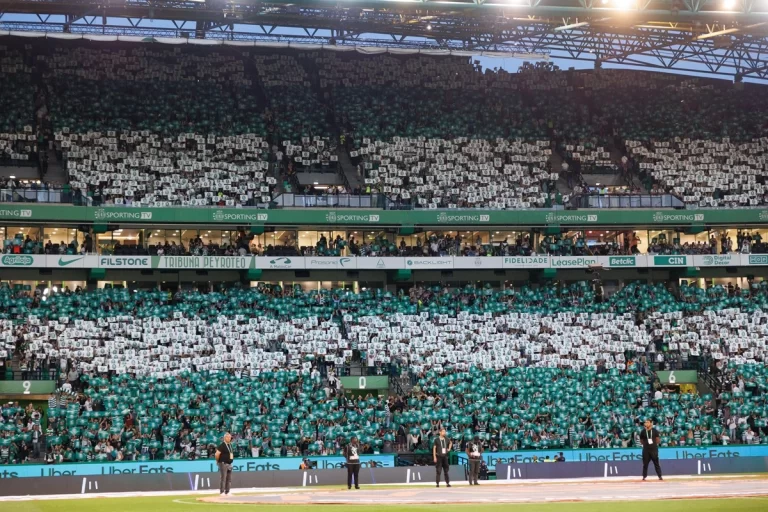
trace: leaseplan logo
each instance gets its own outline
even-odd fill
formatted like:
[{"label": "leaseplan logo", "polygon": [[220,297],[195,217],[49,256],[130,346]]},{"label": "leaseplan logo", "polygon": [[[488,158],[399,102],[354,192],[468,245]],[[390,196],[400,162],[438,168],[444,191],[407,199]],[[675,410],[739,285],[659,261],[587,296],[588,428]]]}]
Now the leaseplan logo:
[{"label": "leaseplan logo", "polygon": [[292,260],[287,257],[279,257],[269,261],[270,265],[270,268],[290,268]]},{"label": "leaseplan logo", "polygon": [[58,266],[63,267],[69,266],[71,264],[79,261],[83,259],[83,257],[72,258],[72,259],[67,260],[62,257],[60,257],[58,261]]}]

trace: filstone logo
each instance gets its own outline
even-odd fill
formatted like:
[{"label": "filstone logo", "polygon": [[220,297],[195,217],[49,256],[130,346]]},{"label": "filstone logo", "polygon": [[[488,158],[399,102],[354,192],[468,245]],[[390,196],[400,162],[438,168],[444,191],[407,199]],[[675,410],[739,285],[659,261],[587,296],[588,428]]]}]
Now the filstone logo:
[{"label": "filstone logo", "polygon": [[326,214],[326,221],[330,223],[358,222],[371,223],[375,223],[380,222],[380,215],[376,214],[367,214],[363,215],[357,214],[344,214],[331,211]]},{"label": "filstone logo", "polygon": [[146,267],[150,266],[150,257],[102,257],[99,261],[99,266],[104,267],[139,267],[143,266]]},{"label": "filstone logo", "polygon": [[437,217],[437,222],[442,223],[451,223],[474,222],[490,222],[490,214],[460,214],[452,215],[445,212],[440,212]]},{"label": "filstone logo", "polygon": [[546,215],[545,222],[549,224],[553,223],[568,222],[598,222],[598,214],[577,214],[559,213],[551,212]]},{"label": "filstone logo", "polygon": [[34,257],[27,255],[7,255],[2,257],[1,261],[3,266],[31,266],[34,261]]},{"label": "filstone logo", "polygon": [[94,211],[94,220],[151,220],[154,213],[147,211],[137,211],[111,210],[103,208],[99,208]]},{"label": "filstone logo", "polygon": [[230,213],[223,210],[215,210],[212,215],[213,221],[217,222],[232,221],[236,221],[251,222],[255,221],[260,222],[264,222],[268,220],[268,213],[256,213],[236,212]]},{"label": "filstone logo", "polygon": [[0,209],[0,217],[25,218],[32,218],[32,210],[28,209]]},{"label": "filstone logo", "polygon": [[653,222],[657,223],[668,222],[703,222],[706,216],[702,213],[690,214],[670,213],[658,211],[653,214]]}]

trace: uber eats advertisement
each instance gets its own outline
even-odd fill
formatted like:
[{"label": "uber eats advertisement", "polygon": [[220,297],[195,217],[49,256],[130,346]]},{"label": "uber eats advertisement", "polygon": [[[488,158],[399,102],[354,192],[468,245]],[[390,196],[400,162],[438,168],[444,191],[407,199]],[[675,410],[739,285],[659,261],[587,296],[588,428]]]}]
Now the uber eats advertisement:
[{"label": "uber eats advertisement", "polygon": [[[41,464],[6,465],[0,466],[0,478],[19,478],[75,476],[159,474],[180,473],[214,473],[219,471],[213,458],[193,461],[159,461],[96,463],[72,463],[45,465]],[[298,470],[303,458],[299,457],[266,457],[260,458],[234,459],[233,471],[248,472]],[[360,457],[363,468],[371,467],[390,468],[395,466],[394,454],[385,455],[364,455]],[[309,456],[308,459],[315,464],[314,469],[341,469],[346,460],[340,456]]]}]

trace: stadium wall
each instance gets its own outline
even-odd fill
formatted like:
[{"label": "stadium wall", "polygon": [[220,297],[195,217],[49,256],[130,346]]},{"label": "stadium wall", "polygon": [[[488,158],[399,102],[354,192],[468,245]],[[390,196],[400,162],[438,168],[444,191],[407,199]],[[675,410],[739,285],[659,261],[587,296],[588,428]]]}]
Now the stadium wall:
[{"label": "stadium wall", "polygon": [[[218,491],[219,473],[207,472],[85,475],[61,475],[54,477],[0,478],[0,496],[38,496],[62,494],[83,494],[184,491]],[[496,480],[590,478],[640,478],[642,465],[640,461],[618,461],[614,462],[584,462],[497,464]],[[346,484],[346,470],[340,468],[311,470],[272,470],[248,472],[233,472],[232,489],[328,486],[342,486]],[[764,473],[768,471],[768,457],[738,457],[730,458],[661,461],[664,476],[707,476],[733,474]],[[360,485],[385,484],[432,483],[435,474],[434,468],[427,466],[389,468],[362,468],[360,474]],[[467,479],[466,465],[454,465],[449,469],[453,481],[462,481]]]},{"label": "stadium wall", "polygon": [[163,224],[246,225],[303,225],[354,226],[442,226],[579,226],[584,227],[607,226],[633,226],[698,227],[709,224],[736,225],[768,225],[768,209],[753,208],[735,209],[668,210],[641,209],[527,210],[439,210],[312,209],[304,208],[290,210],[271,209],[180,207],[174,208],[105,207],[47,205],[19,205],[11,203],[0,205],[0,221],[23,222],[42,222],[46,221],[90,223]]}]

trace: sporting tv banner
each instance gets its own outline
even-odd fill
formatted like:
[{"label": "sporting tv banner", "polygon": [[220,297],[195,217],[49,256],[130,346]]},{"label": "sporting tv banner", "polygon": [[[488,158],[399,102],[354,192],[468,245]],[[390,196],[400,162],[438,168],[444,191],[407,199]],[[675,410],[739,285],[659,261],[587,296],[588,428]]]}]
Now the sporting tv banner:
[{"label": "sporting tv banner", "polygon": [[98,255],[22,255],[5,254],[0,256],[0,267],[33,268],[53,268],[66,269],[75,268],[191,270],[244,270],[253,269],[276,270],[411,270],[556,269],[585,269],[593,267],[612,269],[654,267],[658,268],[768,266],[768,254],[688,255],[580,256],[550,256],[546,255],[497,257],[300,257],[216,256],[120,256]]}]

